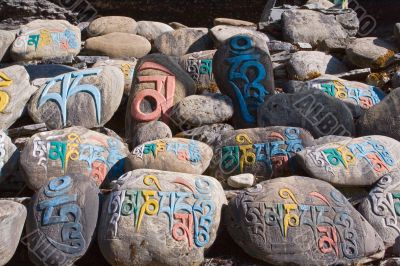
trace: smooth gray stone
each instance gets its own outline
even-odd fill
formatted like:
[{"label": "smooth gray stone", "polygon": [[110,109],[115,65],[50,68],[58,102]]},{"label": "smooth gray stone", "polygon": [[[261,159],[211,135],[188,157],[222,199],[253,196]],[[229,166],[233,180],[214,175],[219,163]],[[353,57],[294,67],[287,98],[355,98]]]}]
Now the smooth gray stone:
[{"label": "smooth gray stone", "polygon": [[138,146],[146,142],[152,141],[154,140],[166,138],[171,138],[172,136],[172,132],[168,125],[161,121],[153,121],[151,122],[139,123],[136,127],[135,134],[132,141],[130,141],[134,147]]},{"label": "smooth gray stone", "polygon": [[133,19],[129,17],[117,16],[104,16],[106,17],[101,17],[94,20],[90,23],[87,29],[89,36],[97,36],[104,35],[117,32],[124,33],[137,34],[137,22]]},{"label": "smooth gray stone", "polygon": [[212,147],[221,141],[221,135],[226,131],[230,131],[235,129],[231,125],[227,124],[213,124],[211,125],[207,125],[199,127],[178,133],[175,137],[185,138],[198,140],[207,144],[211,146]]}]

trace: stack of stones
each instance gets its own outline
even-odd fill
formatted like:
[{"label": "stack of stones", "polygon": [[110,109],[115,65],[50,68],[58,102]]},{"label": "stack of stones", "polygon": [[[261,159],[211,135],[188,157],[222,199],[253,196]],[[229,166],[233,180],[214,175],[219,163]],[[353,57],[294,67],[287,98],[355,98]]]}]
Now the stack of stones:
[{"label": "stack of stones", "polygon": [[0,30],[0,231],[3,237],[0,242],[0,265],[85,265],[94,262],[101,265],[206,265],[246,264],[301,265],[351,265],[380,261],[387,257],[400,256],[400,86],[400,62],[397,55],[400,45],[400,24],[395,25],[394,37],[386,39],[372,37],[358,38],[359,22],[355,11],[336,6],[327,0],[313,0],[303,6],[285,6],[268,10],[269,17],[259,23],[217,17],[212,28],[192,28],[176,23],[169,24],[117,16],[101,17],[78,26],[64,20],[34,20],[13,31]]}]

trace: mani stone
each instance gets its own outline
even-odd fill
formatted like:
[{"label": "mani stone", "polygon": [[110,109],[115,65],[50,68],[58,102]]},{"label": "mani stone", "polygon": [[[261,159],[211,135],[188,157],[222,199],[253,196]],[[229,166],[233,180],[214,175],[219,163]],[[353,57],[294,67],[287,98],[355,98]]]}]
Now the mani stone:
[{"label": "mani stone", "polygon": [[195,82],[197,87],[197,94],[200,94],[204,92],[209,92],[214,93],[218,92],[218,88],[215,81],[213,73],[212,64],[214,55],[217,50],[209,50],[187,54],[180,57],[179,62],[180,66],[190,75]]},{"label": "mani stone", "polygon": [[230,131],[235,129],[230,125],[228,124],[224,124],[220,123],[222,124],[216,124],[206,125],[189,130],[184,131],[179,133],[174,137],[177,137],[197,140],[205,143],[212,147],[221,140],[221,134],[225,132],[226,131]]},{"label": "mani stone", "polygon": [[400,158],[400,143],[397,141],[388,137],[375,135],[373,136],[363,137],[329,143],[306,148],[296,154],[296,159],[301,166],[311,177],[323,180],[338,186],[371,186],[383,176],[392,171],[398,169],[398,158]]},{"label": "mani stone", "polygon": [[186,97],[195,94],[196,90],[195,83],[187,73],[176,63],[167,56],[159,54],[151,54],[139,60],[135,70],[134,78],[127,106],[125,121],[125,132],[127,141],[131,141],[135,134],[135,129],[137,124],[147,122],[161,120],[170,126],[173,122],[168,115],[172,107],[177,103]]},{"label": "mani stone", "polygon": [[228,18],[215,18],[213,22],[214,26],[223,25],[235,26],[249,29],[253,30],[257,30],[257,26],[255,23],[247,21],[234,19]]},{"label": "mani stone", "polygon": [[128,17],[118,16],[108,16],[104,17],[98,18],[91,22],[86,30],[87,30],[89,36],[97,36],[104,35],[117,32],[124,33],[136,34],[137,30],[137,22],[133,19]]},{"label": "mani stone", "polygon": [[346,55],[350,62],[360,68],[375,68],[373,69],[381,68],[387,66],[389,59],[395,55],[398,50],[395,44],[376,37],[366,37],[357,39],[350,43],[346,50]]},{"label": "mani stone", "polygon": [[138,24],[137,31],[137,35],[139,35],[146,38],[149,42],[153,43],[156,38],[157,38],[165,32],[174,31],[174,29],[170,26],[166,24],[160,22],[152,21],[138,21],[137,24]]},{"label": "mani stone", "polygon": [[246,173],[250,173],[254,175],[257,182],[275,177],[290,176],[288,175],[299,173],[301,170],[297,165],[294,157],[295,153],[300,151],[307,147],[314,145],[314,139],[307,131],[301,128],[287,127],[268,127],[264,128],[244,129],[224,132],[214,149],[214,156],[211,167],[212,175],[217,177],[221,182],[225,182],[229,176]]},{"label": "mani stone", "polygon": [[282,31],[284,40],[291,43],[310,43],[314,48],[321,42],[328,39],[342,39],[356,36],[358,29],[359,23],[356,12],[352,11],[337,15],[323,13],[318,11],[302,9],[294,9],[283,12],[282,16]]},{"label": "mani stone", "polygon": [[0,183],[4,181],[7,178],[16,174],[18,166],[20,154],[19,150],[17,150],[17,148],[12,142],[11,138],[7,136],[5,132],[2,130],[0,130]]},{"label": "mani stone", "polygon": [[159,139],[170,138],[172,137],[172,132],[168,125],[161,121],[151,121],[153,122],[149,122],[141,123],[137,124],[135,131],[135,134],[131,142],[134,147],[138,146],[146,142],[155,140]]},{"label": "mani stone", "polygon": [[75,56],[80,53],[81,45],[81,33],[79,28],[70,24],[69,22],[62,20],[35,20],[25,25],[21,26],[16,39],[13,44],[11,50],[11,56],[14,61],[20,61],[39,60],[52,57],[58,57]]},{"label": "mani stone", "polygon": [[137,59],[125,60],[116,60],[108,59],[110,60],[101,61],[97,61],[93,66],[93,68],[100,67],[108,66],[112,66],[116,67],[120,69],[124,76],[125,83],[124,90],[124,95],[129,95],[131,89],[134,73],[135,67],[137,63]]},{"label": "mani stone", "polygon": [[263,42],[265,43],[269,42],[269,38],[266,34],[254,30],[248,29],[242,27],[225,25],[219,25],[210,29],[210,34],[213,40],[216,47],[218,47],[222,45],[229,39],[237,35],[252,35],[258,38]]},{"label": "mani stone", "polygon": [[9,52],[10,48],[16,37],[15,33],[10,31],[0,30],[0,62],[5,60],[8,59]]},{"label": "mani stone", "polygon": [[98,244],[103,255],[111,265],[194,265],[201,265],[204,259],[204,253],[215,241],[220,223],[222,206],[226,204],[225,194],[219,182],[210,176],[195,175],[144,169],[140,169],[127,173],[115,182],[114,189],[106,198],[103,206],[98,233]]},{"label": "mani stone", "polygon": [[62,130],[56,130],[39,133],[32,136],[28,141],[21,154],[20,167],[29,188],[36,191],[46,184],[51,177],[67,174],[73,174],[90,177],[98,186],[107,187],[110,181],[119,177],[124,173],[125,158],[129,155],[129,149],[119,139],[112,137],[81,127],[72,127]]},{"label": "mani stone", "polygon": [[185,173],[194,174],[202,174],[208,167],[213,156],[213,151],[207,144],[194,140],[179,138],[167,138],[153,141],[147,142],[134,148],[127,160],[128,165],[127,168],[132,170],[144,168]]},{"label": "mani stone", "polygon": [[1,236],[0,247],[0,265],[6,265],[13,256],[18,246],[24,226],[27,214],[27,211],[25,206],[19,203],[13,201],[5,200],[0,200],[0,232]]},{"label": "mani stone", "polygon": [[222,123],[229,120],[233,116],[234,110],[232,100],[228,96],[221,94],[209,94],[205,95],[192,95],[185,98],[174,106],[170,114],[172,120],[179,125],[180,128],[191,128],[205,125],[207,124]]},{"label": "mani stone", "polygon": [[269,126],[287,126],[300,127],[309,131],[315,138],[329,135],[354,136],[354,127],[353,116],[349,108],[343,102],[326,95],[321,92],[315,91],[304,92],[291,94],[278,94],[271,97],[259,108],[258,115],[258,126],[262,127]]},{"label": "mani stone", "polygon": [[129,33],[125,33],[115,32],[88,39],[85,43],[85,52],[89,55],[101,55],[108,56],[111,58],[117,58],[121,59],[128,58],[139,58],[143,57],[148,54],[151,50],[151,45],[149,41],[145,38],[141,36]]},{"label": "mani stone", "polygon": [[247,188],[253,186],[255,179],[254,175],[252,174],[239,174],[241,175],[230,176],[227,181],[227,183],[230,187],[238,189]]},{"label": "mani stone", "polygon": [[235,128],[244,128],[255,127],[257,120],[257,109],[270,95],[274,94],[275,88],[272,64],[267,44],[264,40],[260,39],[253,35],[236,35],[226,41],[224,45],[220,46],[215,55],[213,61],[213,70],[215,79],[221,92],[227,95],[233,100],[234,110],[235,110],[233,120],[235,124]]},{"label": "mani stone", "polygon": [[313,79],[325,74],[338,74],[343,73],[348,71],[348,68],[337,58],[319,51],[300,51],[293,54],[287,65],[287,69],[290,79],[297,80],[305,81]]},{"label": "mani stone", "polygon": [[274,265],[355,265],[359,262],[365,262],[383,258],[385,249],[382,240],[375,230],[347,200],[339,191],[326,182],[302,176],[281,177],[263,182],[254,187],[239,192],[237,196],[230,200],[225,218],[229,233],[235,242],[248,254],[253,257]]},{"label": "mani stone", "polygon": [[375,134],[378,135],[382,135],[390,137],[400,141],[400,88],[397,88],[389,94],[377,105],[371,108],[365,112],[357,122],[357,134],[361,136],[371,135]]},{"label": "mani stone", "polygon": [[100,68],[90,68],[83,70],[63,74],[47,80],[34,95],[30,101],[28,106],[28,110],[31,117],[36,123],[45,123],[48,129],[58,129],[70,126],[83,126],[87,128],[92,128],[98,126],[102,126],[109,121],[119,107],[123,95],[124,87],[124,76],[120,70],[112,66],[107,66]]},{"label": "mani stone", "polygon": [[33,94],[36,92],[37,88],[30,85],[30,79],[28,73],[23,66],[15,65],[6,68],[0,69],[0,129],[6,130],[21,116],[27,103]]},{"label": "mani stone", "polygon": [[386,248],[391,247],[397,242],[396,240],[400,235],[400,175],[398,169],[385,175],[378,181],[374,187],[358,206],[358,210],[364,217],[374,228],[378,233],[382,239],[386,247]]},{"label": "mani stone", "polygon": [[28,215],[26,228],[27,234],[27,243],[30,260],[36,265],[73,265],[73,263],[85,254],[93,239],[98,217],[99,209],[99,190],[94,182],[87,177],[78,174],[74,175],[65,175],[58,177],[54,177],[46,182],[40,190],[36,192],[32,198],[28,208]]},{"label": "mani stone", "polygon": [[181,56],[190,53],[213,49],[213,45],[212,41],[208,35],[208,28],[183,28],[173,31],[166,32],[156,38],[154,43],[156,48],[160,53],[171,56]]}]

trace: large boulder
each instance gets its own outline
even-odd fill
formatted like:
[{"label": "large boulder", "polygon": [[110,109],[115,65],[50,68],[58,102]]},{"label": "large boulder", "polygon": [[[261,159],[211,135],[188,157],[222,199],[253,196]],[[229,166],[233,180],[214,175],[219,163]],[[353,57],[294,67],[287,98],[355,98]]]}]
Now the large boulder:
[{"label": "large boulder", "polygon": [[134,19],[128,17],[118,16],[107,16],[105,17],[101,17],[96,19],[92,21],[86,29],[89,35],[90,36],[94,36],[105,35],[111,33],[117,32],[126,33],[136,34],[138,25]]}]

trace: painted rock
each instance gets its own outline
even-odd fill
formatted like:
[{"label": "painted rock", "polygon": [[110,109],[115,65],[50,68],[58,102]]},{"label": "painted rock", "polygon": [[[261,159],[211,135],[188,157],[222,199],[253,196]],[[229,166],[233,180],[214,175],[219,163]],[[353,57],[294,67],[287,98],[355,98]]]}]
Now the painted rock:
[{"label": "painted rock", "polygon": [[306,177],[296,176],[279,178],[262,182],[255,187],[241,192],[229,202],[226,219],[229,233],[236,243],[247,253],[253,257],[275,265],[354,265],[359,261],[367,261],[366,257],[373,259],[382,258],[384,254],[384,246],[382,240],[371,225],[354,208],[340,192],[326,182]]},{"label": "painted rock", "polygon": [[209,50],[213,48],[213,43],[211,39],[208,35],[208,28],[183,28],[173,31],[169,31],[164,33],[155,39],[154,43],[157,50],[161,53],[166,55],[175,56],[181,56],[190,53],[202,51]]},{"label": "painted rock", "polygon": [[29,140],[21,154],[20,166],[25,176],[27,185],[33,190],[37,190],[43,186],[50,178],[64,174],[74,174],[91,177],[98,185],[107,186],[110,181],[117,178],[123,174],[125,159],[129,155],[129,150],[119,139],[101,134],[82,127],[72,127],[62,130],[57,130],[40,133],[33,135]]},{"label": "painted rock", "polygon": [[79,175],[65,175],[67,176],[56,177],[46,182],[44,186],[32,197],[28,211],[27,225],[26,228],[28,237],[29,257],[35,265],[71,265],[77,260],[85,254],[94,236],[99,210],[99,191],[94,182],[83,176]]},{"label": "painted rock", "polygon": [[243,28],[244,27],[225,25],[219,25],[210,29],[210,34],[212,37],[214,41],[215,46],[218,47],[222,45],[229,39],[235,36],[240,34],[243,35],[252,35],[262,40],[263,40],[264,43],[269,41],[269,39],[267,35],[263,33],[254,30]]},{"label": "painted rock", "polygon": [[174,31],[174,29],[170,26],[166,24],[160,22],[152,21],[138,21],[137,34],[141,36],[146,38],[149,42],[153,43],[156,38],[157,38],[165,32]]},{"label": "painted rock", "polygon": [[295,153],[301,151],[306,147],[314,145],[314,139],[307,131],[300,128],[288,127],[269,127],[265,128],[245,129],[225,132],[221,137],[221,141],[215,148],[212,168],[215,174],[219,177],[223,177],[222,179],[223,183],[227,177],[238,174],[247,173],[253,173],[258,181],[268,179],[274,177],[288,176],[301,170],[296,164],[294,157]]},{"label": "painted rock", "polygon": [[9,50],[16,37],[14,32],[2,30],[0,30],[0,61],[5,61],[3,60],[8,59],[9,54]]},{"label": "painted rock", "polygon": [[7,68],[0,69],[0,128],[4,130],[8,129],[22,114],[24,110],[25,106],[33,94],[38,89],[35,87],[30,85],[29,76],[27,72],[23,66],[14,65],[16,66],[7,67]]},{"label": "painted rock", "polygon": [[137,146],[149,141],[166,138],[171,138],[172,136],[172,132],[170,128],[164,122],[160,121],[154,121],[150,122],[144,123],[139,123],[136,127],[135,134],[132,141],[133,146]]},{"label": "painted rock", "polygon": [[233,101],[235,109],[234,118],[236,127],[242,128],[255,127],[257,120],[257,109],[266,99],[269,95],[274,94],[275,87],[272,64],[267,45],[263,40],[251,35],[236,35],[228,40],[225,44],[218,49],[213,60],[213,70],[216,81],[221,92],[229,96]]},{"label": "painted rock", "polygon": [[285,126],[302,127],[309,131],[315,138],[329,135],[354,136],[354,127],[353,116],[350,109],[341,101],[337,100],[318,91],[308,92],[290,94],[279,94],[271,97],[258,109],[258,124],[260,127],[271,126]]},{"label": "painted rock", "polygon": [[296,158],[299,163],[312,177],[324,180],[338,186],[370,186],[380,179],[384,175],[392,171],[397,168],[397,158],[400,158],[400,143],[393,139],[383,136],[368,136],[354,139],[335,142],[307,148],[305,150],[298,152]]},{"label": "painted rock", "polygon": [[113,60],[109,60],[96,62],[93,66],[93,68],[99,67],[110,66],[114,66],[120,69],[124,75],[125,84],[124,89],[124,93],[125,95],[129,95],[131,89],[134,73],[135,67],[137,63],[137,60],[129,60],[131,61],[123,60]]},{"label": "painted rock", "polygon": [[399,141],[400,141],[400,88],[397,88],[388,95],[377,105],[371,108],[365,112],[357,122],[357,134],[361,136],[372,135],[376,134],[391,137]]},{"label": "painted rock", "polygon": [[288,63],[287,68],[288,74],[290,79],[296,80],[300,80],[304,81],[313,79],[325,74],[338,74],[343,73],[348,71],[348,68],[337,58],[318,51],[300,51],[295,53],[294,53]]},{"label": "painted rock", "polygon": [[194,139],[205,143],[212,147],[221,140],[221,135],[226,131],[230,131],[235,129],[231,125],[227,124],[210,124],[212,125],[207,125],[184,131],[177,134],[176,137],[191,139]]},{"label": "painted rock", "polygon": [[37,79],[48,78],[52,78],[56,76],[64,74],[69,72],[78,71],[78,68],[71,67],[66,65],[56,64],[41,64],[37,65],[31,64],[33,65],[26,65],[24,66],[29,75],[31,81],[33,81]]},{"label": "painted rock", "polygon": [[352,63],[358,67],[363,68],[381,68],[386,66],[390,58],[393,57],[398,50],[395,44],[375,37],[367,37],[365,38],[360,38],[355,40],[347,47],[346,52],[347,57],[350,61]]},{"label": "painted rock", "polygon": [[226,202],[224,192],[218,181],[211,177],[143,169],[127,173],[117,181],[112,192],[107,196],[102,212],[98,237],[98,241],[101,252],[111,265],[200,265],[204,259],[204,251],[210,247],[215,240],[221,217],[221,208]]},{"label": "painted rock", "polygon": [[122,98],[124,87],[124,77],[121,71],[115,67],[109,66],[101,68],[91,68],[74,72],[67,73],[48,80],[36,93],[32,98],[28,106],[28,110],[33,120],[37,123],[46,123],[47,128],[52,129],[57,129],[69,126],[84,126],[88,128],[92,128],[98,126],[102,126],[110,120],[114,113],[118,108]]},{"label": "painted rock", "polygon": [[40,60],[44,58],[53,57],[75,56],[80,52],[81,46],[81,33],[79,28],[70,24],[69,22],[62,20],[35,20],[21,27],[16,39],[11,48],[11,57],[16,61]]},{"label": "painted rock", "polygon": [[213,57],[216,51],[217,50],[210,50],[206,51],[197,52],[185,55],[180,57],[179,63],[186,71],[192,78],[195,82],[197,87],[197,93],[199,94],[203,92],[203,91],[214,92],[214,93],[218,91],[218,88],[215,81],[212,67]]},{"label": "painted rock", "polygon": [[17,149],[17,148],[12,142],[12,140],[8,137],[4,131],[0,130],[0,184],[6,178],[11,176],[15,174],[17,170],[19,161],[20,153]]},{"label": "painted rock", "polygon": [[149,55],[139,61],[136,67],[133,84],[127,106],[125,121],[125,125],[126,139],[131,140],[134,135],[135,128],[137,123],[149,122],[161,119],[170,126],[173,122],[168,115],[172,107],[187,96],[195,94],[196,90],[195,83],[185,71],[176,63],[167,56],[158,54]]},{"label": "painted rock", "polygon": [[185,98],[174,106],[170,114],[171,118],[175,124],[178,124],[180,128],[191,128],[208,124],[221,123],[229,120],[233,116],[234,110],[232,100],[228,96],[221,94],[209,94],[205,95],[192,95]]},{"label": "painted rock", "polygon": [[0,218],[1,216],[0,227],[1,238],[0,245],[0,265],[6,265],[13,256],[18,246],[21,235],[24,228],[25,221],[27,216],[27,211],[25,206],[19,203],[13,201],[5,200],[0,200]]},{"label": "painted rock", "polygon": [[151,45],[149,41],[145,38],[141,36],[135,34],[115,32],[100,36],[88,39],[85,43],[85,50],[88,55],[103,55],[108,56],[111,58],[140,58],[148,54],[151,49]]},{"label": "painted rock", "polygon": [[390,247],[394,245],[397,239],[400,235],[400,175],[398,170],[396,170],[383,176],[376,184],[369,194],[358,206],[358,210],[375,229],[381,237],[384,242],[386,247]]},{"label": "painted rock", "polygon": [[126,33],[136,34],[137,30],[137,22],[133,19],[129,17],[117,16],[107,16],[105,17],[101,17],[96,19],[91,22],[86,30],[90,36],[94,36],[105,35],[111,33],[117,32]]},{"label": "painted rock", "polygon": [[193,174],[202,174],[208,167],[213,156],[213,150],[207,145],[198,141],[179,138],[170,138],[168,139],[163,139],[147,142],[135,148],[128,157],[128,168],[132,170],[143,168],[186,173]]}]

